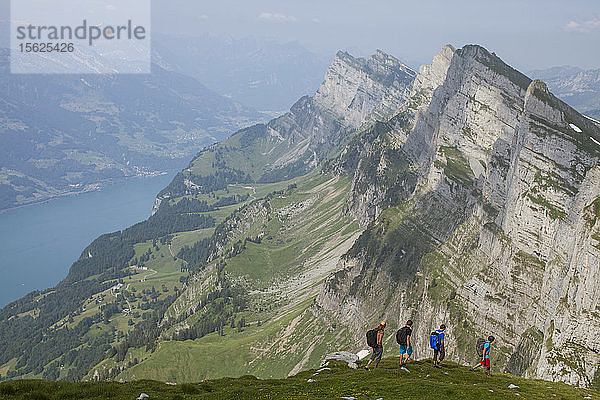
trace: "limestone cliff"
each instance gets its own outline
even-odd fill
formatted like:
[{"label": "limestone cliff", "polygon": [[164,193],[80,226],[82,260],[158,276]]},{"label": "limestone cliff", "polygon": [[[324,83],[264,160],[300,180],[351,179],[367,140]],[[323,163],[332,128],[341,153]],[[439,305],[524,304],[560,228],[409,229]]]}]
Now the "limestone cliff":
[{"label": "limestone cliff", "polygon": [[513,373],[589,386],[600,363],[600,344],[593,333],[600,328],[598,281],[600,249],[598,216],[600,205],[600,128],[550,94],[542,81],[532,81],[479,46],[466,46],[460,50],[445,47],[430,66],[421,69],[408,91],[408,100],[378,133],[374,129],[363,137],[363,147],[346,148],[341,158],[358,148],[351,201],[347,209],[368,227],[325,284],[315,306],[360,333],[380,317],[400,324],[410,317],[415,321],[416,357],[428,356],[428,332],[444,321],[449,327],[449,357],[457,361],[473,362],[475,337],[492,334],[501,339],[495,347],[495,361]]},{"label": "limestone cliff", "polygon": [[325,109],[332,110],[351,126],[358,127],[372,117],[385,117],[391,112],[397,110],[404,101],[404,90],[412,81],[416,75],[414,71],[390,55],[378,50],[368,59],[355,58],[345,52],[338,52],[327,72],[324,80],[314,97],[314,102]]}]

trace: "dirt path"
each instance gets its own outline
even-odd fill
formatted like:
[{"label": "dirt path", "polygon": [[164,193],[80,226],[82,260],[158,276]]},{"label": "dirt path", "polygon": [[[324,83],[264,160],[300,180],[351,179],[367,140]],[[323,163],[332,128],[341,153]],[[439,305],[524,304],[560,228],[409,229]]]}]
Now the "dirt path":
[{"label": "dirt path", "polygon": [[188,266],[188,262],[186,260],[178,258],[173,252],[171,247],[171,243],[169,243],[168,246],[169,251],[172,257],[176,260],[180,260],[184,262],[186,266]]},{"label": "dirt path", "polygon": [[149,269],[150,273],[144,276],[140,281],[141,282],[145,282],[147,278],[153,275],[157,274],[157,271],[153,270],[154,269]]},{"label": "dirt path", "polygon": [[227,186],[236,187],[240,187],[244,189],[251,189],[253,192],[250,196],[249,198],[251,201],[256,200],[256,188],[253,186],[244,186],[241,184],[230,184]]}]

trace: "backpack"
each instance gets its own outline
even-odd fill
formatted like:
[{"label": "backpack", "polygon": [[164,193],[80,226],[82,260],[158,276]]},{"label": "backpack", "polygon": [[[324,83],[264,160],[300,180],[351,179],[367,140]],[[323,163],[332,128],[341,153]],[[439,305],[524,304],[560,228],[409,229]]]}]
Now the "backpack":
[{"label": "backpack", "polygon": [[373,348],[377,346],[377,331],[374,329],[370,329],[372,330],[367,331],[366,335],[367,343],[368,346]]},{"label": "backpack", "polygon": [[476,347],[477,353],[480,356],[478,357],[483,357],[484,349],[484,348],[486,341],[484,338],[479,338],[477,341]]},{"label": "backpack", "polygon": [[430,345],[431,349],[438,350],[440,349],[440,341],[439,332],[435,331],[432,331],[430,335]]},{"label": "backpack", "polygon": [[400,329],[399,329],[396,334],[396,338],[397,344],[402,345],[406,345],[407,341],[408,332],[409,328],[405,327],[404,327]]}]

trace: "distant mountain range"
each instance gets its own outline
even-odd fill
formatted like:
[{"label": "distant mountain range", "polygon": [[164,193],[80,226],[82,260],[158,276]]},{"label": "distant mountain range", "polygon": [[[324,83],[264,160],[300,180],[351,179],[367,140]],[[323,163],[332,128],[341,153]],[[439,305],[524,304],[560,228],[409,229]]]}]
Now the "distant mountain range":
[{"label": "distant mountain range", "polygon": [[[67,193],[93,189],[102,181],[180,168],[188,158],[206,146],[226,138],[235,130],[275,115],[304,94],[312,93],[319,86],[325,65],[322,59],[295,42],[283,44],[254,38],[237,39],[205,35],[197,37],[176,37],[157,34],[154,38],[153,72],[150,76],[120,75],[50,75],[9,75],[7,50],[0,51],[0,104],[0,132],[5,140],[0,152],[0,209],[31,203]],[[573,67],[556,67],[551,69],[532,71],[531,75],[545,81],[557,96],[590,117],[600,118],[600,70],[584,70]]]},{"label": "distant mountain range", "polygon": [[329,61],[321,58],[305,48],[297,42],[280,43],[251,37],[236,39],[230,37],[205,35],[194,37],[171,36],[157,34],[153,36],[153,61],[165,68],[174,70],[194,77],[210,88],[221,94],[261,111],[278,111],[287,110],[299,97],[313,93],[318,87]]},{"label": "distant mountain range", "polygon": [[550,90],[558,97],[579,111],[587,115],[596,119],[600,119],[600,69],[596,69],[584,70],[577,67],[565,66],[539,70],[532,70],[529,75],[545,82]]},{"label": "distant mountain range", "polygon": [[[4,143],[0,150],[0,210],[51,198],[58,195],[94,189],[103,181],[181,168],[189,158],[206,146],[224,139],[239,128],[269,119],[255,109],[265,109],[271,117],[303,94],[313,92],[318,85],[326,65],[298,43],[281,44],[248,38],[238,40],[208,36],[193,38],[179,38],[157,35],[154,45],[152,75],[11,75],[8,50],[0,50],[0,132]],[[75,64],[93,59],[92,54],[85,57],[72,56],[64,62]]]},{"label": "distant mountain range", "polygon": [[155,66],[151,75],[10,75],[8,50],[1,50],[0,56],[0,134],[3,144],[0,148],[0,209],[11,207],[45,199],[68,192],[77,192],[88,189],[102,181],[181,168],[188,158],[207,145],[222,140],[241,127],[265,119],[264,115],[210,90],[193,78]]}]

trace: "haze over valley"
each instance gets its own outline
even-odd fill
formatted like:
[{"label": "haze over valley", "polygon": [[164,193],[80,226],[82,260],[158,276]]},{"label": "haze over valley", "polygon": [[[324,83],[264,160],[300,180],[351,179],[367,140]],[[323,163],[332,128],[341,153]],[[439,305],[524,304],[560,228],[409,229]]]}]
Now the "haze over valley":
[{"label": "haze over valley", "polygon": [[[151,74],[11,75],[7,50],[0,54],[0,135],[5,141],[0,153],[0,229],[8,285],[22,285],[8,294],[0,314],[0,381],[0,389],[16,399],[47,387],[55,398],[87,388],[32,381],[123,381],[121,390],[99,382],[88,387],[108,393],[149,391],[151,398],[256,397],[263,389],[270,397],[392,398],[407,390],[408,380],[390,386],[390,376],[408,373],[418,399],[439,396],[434,377],[451,398],[498,396],[597,398],[600,388],[600,345],[593,334],[600,325],[600,59],[586,53],[577,58],[572,51],[600,34],[593,12],[599,5],[586,1],[569,9],[536,1],[521,6],[523,13],[535,4],[541,18],[531,21],[514,12],[515,4],[486,6],[467,1],[460,15],[446,5],[432,11],[425,5],[374,4],[358,17],[355,3],[299,7],[262,0],[259,5],[240,4],[228,11],[231,22],[224,21],[222,5],[188,5],[180,10],[155,1]],[[385,327],[381,368],[365,372],[365,331]],[[492,377],[485,381],[467,369],[477,358],[475,342],[491,335]],[[412,320],[412,357],[406,366],[398,364],[396,330]],[[445,332],[443,369],[431,368],[431,332],[442,325]],[[431,51],[423,66],[411,61],[424,58],[416,43]],[[170,31],[163,27],[177,14],[181,23]],[[547,54],[546,40],[555,39],[556,54]],[[456,19],[451,29],[445,26],[442,11]],[[23,288],[28,275],[37,274],[35,284]],[[414,25],[413,19],[429,25],[428,32]],[[326,24],[329,35],[316,37]],[[398,24],[387,23],[393,11]],[[522,35],[521,43],[506,32]]]}]

